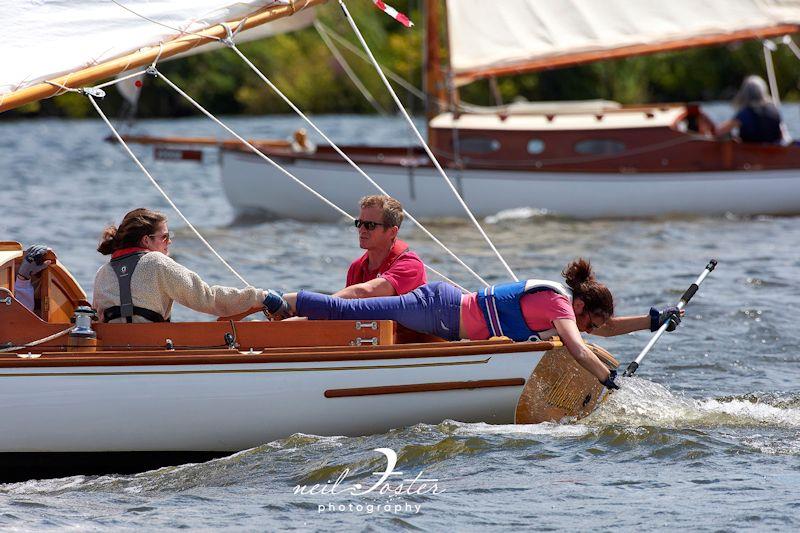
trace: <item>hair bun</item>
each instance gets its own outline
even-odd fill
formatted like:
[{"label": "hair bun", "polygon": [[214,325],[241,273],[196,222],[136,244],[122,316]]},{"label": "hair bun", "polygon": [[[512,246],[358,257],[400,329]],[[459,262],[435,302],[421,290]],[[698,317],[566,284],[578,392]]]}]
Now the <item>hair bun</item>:
[{"label": "hair bun", "polygon": [[112,254],[115,249],[114,245],[118,229],[116,226],[112,225],[104,228],[97,250],[100,254],[107,255]]},{"label": "hair bun", "polygon": [[567,285],[574,290],[580,290],[580,287],[586,283],[595,281],[595,279],[590,262],[582,258],[579,258],[566,266],[562,273]]}]

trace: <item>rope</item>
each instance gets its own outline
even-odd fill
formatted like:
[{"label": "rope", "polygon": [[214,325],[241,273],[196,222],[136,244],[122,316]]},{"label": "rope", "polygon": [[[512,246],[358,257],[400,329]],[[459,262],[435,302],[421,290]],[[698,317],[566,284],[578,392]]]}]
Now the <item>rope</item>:
[{"label": "rope", "polygon": [[113,126],[91,95],[87,94],[91,103],[102,119],[111,130],[117,140],[141,170],[170,205],[204,245],[246,286],[250,285],[214,248],[200,233],[182,212],[133,153]]},{"label": "rope", "polygon": [[[282,167],[260,151],[248,141],[214,116],[186,93],[160,72],[156,70],[154,72],[166,83],[174,90],[188,101],[196,108],[210,119],[236,138],[251,150],[255,154],[281,172],[293,180],[305,189],[346,218],[352,221],[354,217],[335,204],[311,187]],[[425,265],[429,270],[466,293],[470,292],[441,273],[429,266]],[[447,248],[409,215],[409,219],[413,220],[437,242],[446,249]],[[485,284],[483,280],[456,257],[456,259]],[[320,133],[318,129],[309,121],[310,124]],[[231,47],[235,50],[238,51],[235,47]],[[455,257],[454,253],[449,253]],[[375,184],[381,191],[380,187]]]},{"label": "rope", "polygon": [[113,80],[106,83],[100,85],[94,86],[94,88],[101,89],[112,85],[116,85],[116,84],[134,77],[140,76],[147,73],[147,70],[143,70],[125,76],[120,78],[116,78]]},{"label": "rope", "polygon": [[780,106],[780,98],[772,56],[772,52],[776,49],[776,45],[771,41],[766,40],[762,41],[764,57],[765,61],[773,104],[779,108]]},{"label": "rope", "polygon": [[387,112],[377,101],[357,76],[330,38],[319,25],[315,18],[314,26],[323,41],[351,81],[358,89],[364,97],[380,115],[387,116]]},{"label": "rope", "polygon": [[63,336],[69,333],[73,328],[71,325],[70,327],[62,331],[52,335],[18,346],[13,346],[1,349],[0,348],[0,353],[15,351],[21,349],[33,347],[55,339]]},{"label": "rope", "polygon": [[[383,194],[389,196],[387,192],[376,182],[369,176],[348,156],[323,132],[279,89],[245,56],[242,54],[234,44],[230,44],[230,47],[280,98],[312,128],[346,161],[363,177],[379,191]],[[405,209],[403,211],[406,216],[430,238],[444,250],[480,282],[485,286],[490,286],[484,279],[465,263],[453,252]]]},{"label": "rope", "polygon": [[518,281],[517,277],[503,258],[490,239],[478,222],[450,180],[447,176],[431,150],[419,132],[383,73],[380,67],[350,14],[343,0],[338,1],[347,19],[365,51],[368,55],[373,65],[401,113],[411,127],[418,140],[427,153],[435,167],[448,185],[453,193],[468,215],[470,219],[477,228],[495,254],[514,280]]},{"label": "rope", "polygon": [[75,88],[71,88],[56,82],[55,81],[45,80],[44,84],[45,83],[49,84],[56,87],[60,88],[63,92],[58,93],[53,96],[58,96],[66,92],[71,92],[80,93],[84,92],[80,89]]}]

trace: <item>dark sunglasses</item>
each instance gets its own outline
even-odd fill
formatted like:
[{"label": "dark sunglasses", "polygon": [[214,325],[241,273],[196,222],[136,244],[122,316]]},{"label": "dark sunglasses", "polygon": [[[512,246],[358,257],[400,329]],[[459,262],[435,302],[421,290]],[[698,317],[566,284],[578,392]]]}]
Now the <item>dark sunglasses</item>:
[{"label": "dark sunglasses", "polygon": [[390,227],[388,224],[370,221],[366,221],[359,219],[354,219],[354,226],[357,228],[365,227],[369,231],[374,230],[377,226]]},{"label": "dark sunglasses", "polygon": [[148,235],[149,237],[154,238],[159,238],[164,242],[168,242],[172,241],[173,234],[168,232],[160,235],[154,234]]},{"label": "dark sunglasses", "polygon": [[[606,324],[604,323],[600,325],[595,324],[591,315],[591,313],[587,313],[587,315],[589,319],[589,328],[592,330],[596,330]],[[604,319],[607,320],[607,319],[608,318]]]}]

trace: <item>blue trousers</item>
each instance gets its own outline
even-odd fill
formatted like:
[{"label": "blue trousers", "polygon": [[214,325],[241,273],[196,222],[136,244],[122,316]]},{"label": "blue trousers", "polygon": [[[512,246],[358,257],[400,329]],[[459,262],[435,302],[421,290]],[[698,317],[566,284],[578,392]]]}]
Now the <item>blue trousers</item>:
[{"label": "blue trousers", "polygon": [[300,291],[297,296],[296,307],[297,315],[307,317],[313,320],[393,320],[412,330],[435,335],[448,340],[459,340],[461,292],[452,285],[442,282],[434,282],[419,287],[407,294],[396,296],[359,299],[344,299],[308,291]]}]

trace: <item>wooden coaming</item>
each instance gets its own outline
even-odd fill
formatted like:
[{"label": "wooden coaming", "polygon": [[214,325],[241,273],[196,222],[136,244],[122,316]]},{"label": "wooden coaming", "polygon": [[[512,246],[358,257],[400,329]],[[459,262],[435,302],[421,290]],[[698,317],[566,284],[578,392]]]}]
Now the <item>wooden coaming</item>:
[{"label": "wooden coaming", "polygon": [[119,351],[86,353],[46,352],[35,358],[20,357],[15,354],[0,354],[0,368],[107,367],[139,366],[228,365],[275,363],[312,363],[342,361],[372,361],[432,358],[538,352],[550,350],[562,344],[558,342],[524,342],[518,343],[508,340],[493,340],[489,341],[469,341],[427,344],[417,344],[365,347],[278,348],[267,349],[252,354],[242,353],[237,350],[189,350],[183,351],[151,350],[140,350],[135,353]]}]

